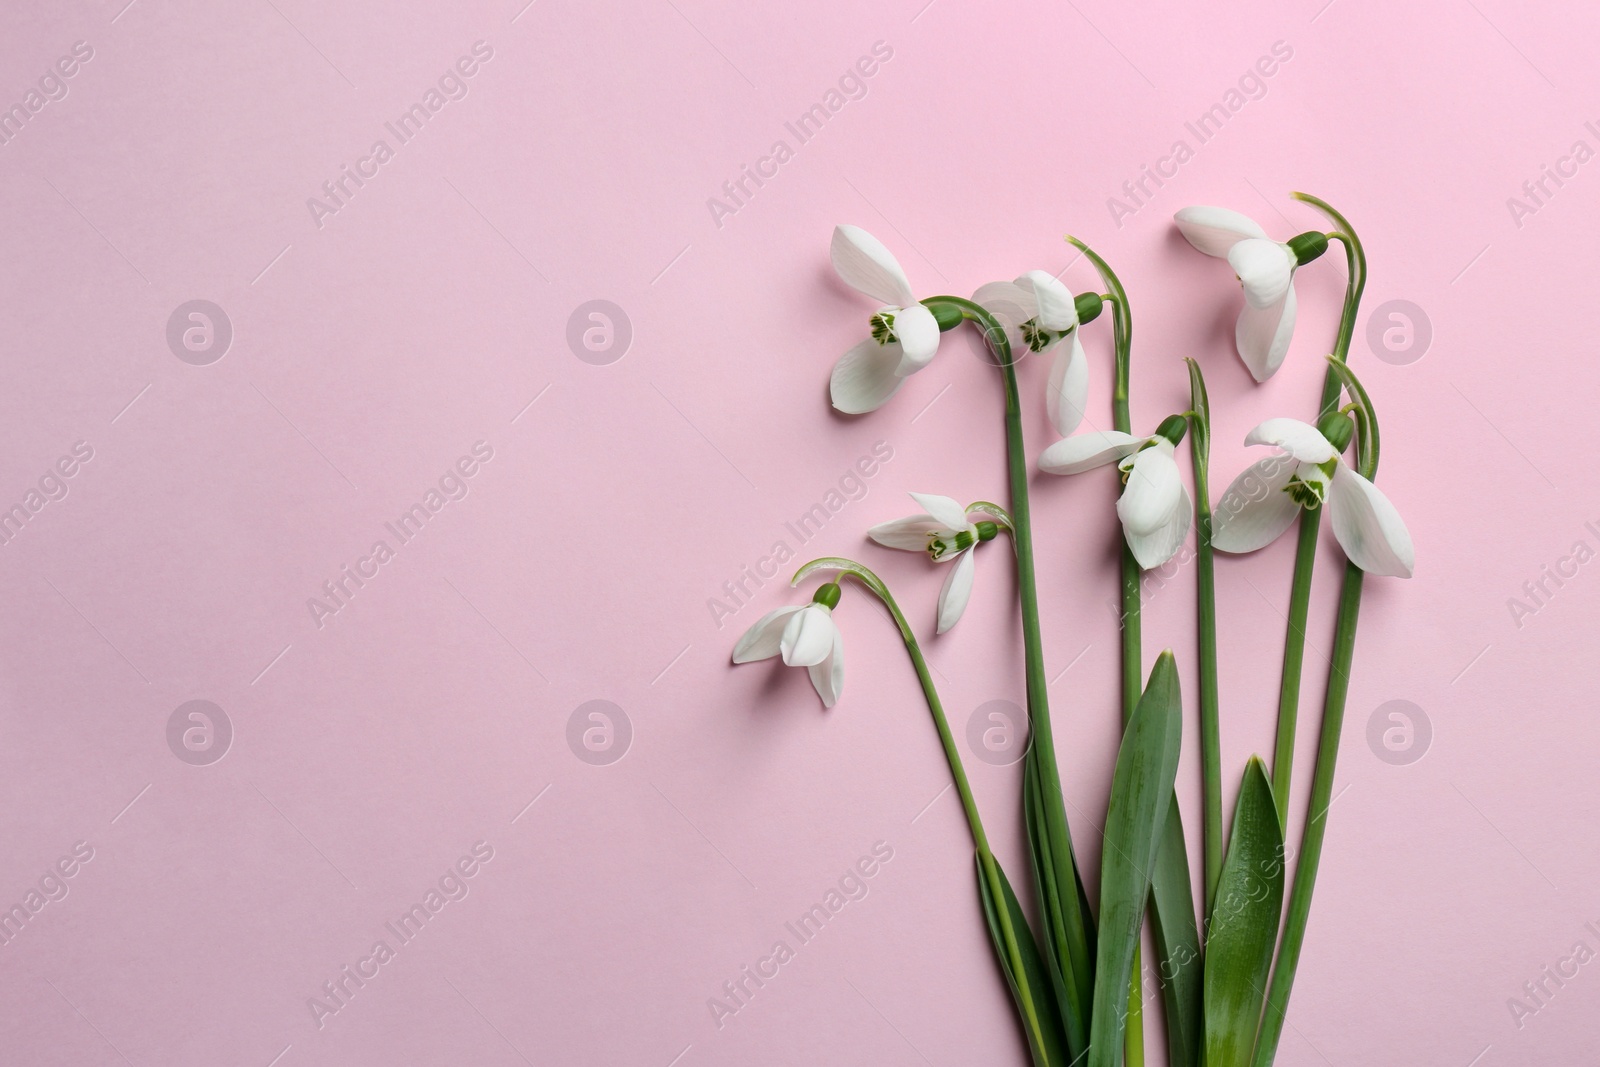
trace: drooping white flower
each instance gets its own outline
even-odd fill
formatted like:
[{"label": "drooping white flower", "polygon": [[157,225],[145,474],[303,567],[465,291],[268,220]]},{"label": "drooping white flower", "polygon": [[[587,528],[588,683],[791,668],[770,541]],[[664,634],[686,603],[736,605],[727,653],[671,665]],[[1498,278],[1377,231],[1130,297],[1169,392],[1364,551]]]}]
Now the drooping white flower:
[{"label": "drooping white flower", "polygon": [[813,685],[827,709],[835,705],[842,691],[844,666],[841,635],[831,611],[840,598],[840,587],[835,582],[820,586],[809,605],[782,607],[764,615],[741,637],[732,654],[733,663],[744,663],[781,656],[786,665],[806,667]]},{"label": "drooping white flower", "polygon": [[835,228],[830,249],[833,266],[844,282],[885,305],[871,317],[871,337],[850,349],[834,366],[829,387],[834,407],[843,412],[857,414],[874,410],[886,403],[905,378],[926,366],[936,353],[941,329],[932,311],[916,300],[906,275],[891,252],[876,238],[859,227],[841,224]]},{"label": "drooping white flower", "polygon": [[1414,567],[1414,546],[1403,519],[1382,492],[1369,480],[1344,463],[1340,454],[1350,438],[1350,419],[1342,414],[1324,418],[1320,429],[1297,420],[1281,418],[1264,421],[1246,437],[1246,443],[1275,445],[1282,451],[1250,466],[1235,479],[1218,503],[1214,521],[1213,544],[1218,550],[1239,553],[1261,549],[1286,531],[1301,511],[1326,505],[1333,532],[1349,560],[1368,573],[1410,578]]},{"label": "drooping white flower", "polygon": [[1060,280],[1043,270],[1032,270],[1011,282],[991,282],[979,288],[971,298],[991,313],[1005,326],[1014,352],[1057,350],[1046,389],[1047,413],[1058,431],[1065,436],[1074,432],[1082,421],[1088,390],[1088,365],[1078,335],[1078,326],[1100,312],[1099,296],[1088,294],[1086,311],[1080,313],[1078,300]]},{"label": "drooping white flower", "polygon": [[924,509],[923,513],[880,524],[869,529],[868,534],[877,543],[891,548],[927,553],[934,562],[955,562],[940,592],[937,614],[937,632],[945,633],[960,619],[970,599],[975,569],[973,549],[981,542],[993,539],[998,534],[999,525],[991,519],[972,520],[971,514],[988,515],[984,508],[965,509],[951,497],[914,493],[908,494]]},{"label": "drooping white flower", "polygon": [[1040,456],[1040,468],[1050,474],[1071,475],[1116,462],[1125,481],[1116,509],[1129,547],[1142,569],[1160,567],[1174,556],[1188,534],[1194,510],[1175,459],[1175,444],[1181,440],[1187,424],[1181,415],[1165,420],[1155,436],[1144,437],[1118,431],[1094,431],[1057,441]]},{"label": "drooping white flower", "polygon": [[1327,249],[1327,235],[1312,230],[1284,243],[1273,241],[1257,223],[1242,214],[1220,207],[1196,206],[1180,209],[1174,217],[1179,229],[1194,247],[1205,254],[1227,260],[1242,284],[1246,301],[1236,324],[1236,348],[1256,381],[1264,381],[1275,373],[1288,351],[1296,316],[1296,297],[1292,279],[1296,267],[1318,257]]}]

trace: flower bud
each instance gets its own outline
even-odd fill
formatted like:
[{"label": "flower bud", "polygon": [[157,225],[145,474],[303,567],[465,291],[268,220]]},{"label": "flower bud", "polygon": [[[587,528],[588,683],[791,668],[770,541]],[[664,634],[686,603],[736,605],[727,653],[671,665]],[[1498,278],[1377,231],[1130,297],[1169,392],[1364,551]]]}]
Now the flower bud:
[{"label": "flower bud", "polygon": [[1287,243],[1297,263],[1301,265],[1311,262],[1325,253],[1329,243],[1326,235],[1318,231],[1307,231],[1290,239]]}]

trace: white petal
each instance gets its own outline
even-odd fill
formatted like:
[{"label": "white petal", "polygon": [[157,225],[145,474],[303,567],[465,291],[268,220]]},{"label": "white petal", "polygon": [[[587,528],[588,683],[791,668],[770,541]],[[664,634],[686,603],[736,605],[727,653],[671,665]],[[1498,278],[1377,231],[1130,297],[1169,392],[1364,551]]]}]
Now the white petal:
[{"label": "white petal", "polygon": [[844,662],[842,637],[835,628],[830,653],[820,662],[809,667],[808,672],[813,685],[822,701],[825,708],[830,708],[834,706],[842,692],[844,677]]},{"label": "white petal", "polygon": [[901,349],[898,343],[883,345],[869,338],[846,352],[834,366],[830,381],[830,392],[833,405],[837,410],[849,414],[859,414],[875,410],[883,405],[897,390],[904,379],[896,374],[901,358]]},{"label": "white petal", "polygon": [[1234,553],[1251,552],[1266,546],[1286,531],[1303,510],[1284,490],[1300,465],[1291,456],[1275,455],[1254,463],[1234,479],[1215,506],[1213,516],[1213,545],[1217,550]]},{"label": "white petal", "polygon": [[1118,500],[1117,512],[1126,531],[1132,534],[1148,534],[1167,524],[1184,493],[1180,474],[1169,444],[1164,448],[1159,444],[1138,453],[1134,460],[1125,486]]},{"label": "white petal", "polygon": [[1112,463],[1135,451],[1144,444],[1147,438],[1112,430],[1108,431],[1092,431],[1063,439],[1049,446],[1041,456],[1039,462],[1040,469],[1048,473],[1063,475],[1075,474]]},{"label": "white petal", "polygon": [[810,666],[821,662],[828,654],[839,631],[828,609],[817,603],[807,605],[788,621],[782,634],[780,646],[784,662],[791,666]]},{"label": "white petal", "polygon": [[877,543],[886,547],[910,551],[924,552],[928,550],[929,534],[945,529],[942,524],[928,515],[922,514],[895,520],[874,526],[868,530],[868,536]]},{"label": "white petal", "polygon": [[898,376],[905,377],[925,367],[936,353],[939,344],[940,332],[935,316],[926,306],[914,303],[909,306],[901,308],[894,313],[894,332],[902,351],[902,358],[896,370]]},{"label": "white petal", "polygon": [[1063,436],[1071,435],[1081,423],[1087,402],[1089,372],[1088,363],[1077,334],[1074,329],[1067,345],[1058,347],[1047,386],[1046,394],[1047,412],[1052,423]]},{"label": "white petal", "polygon": [[1274,418],[1266,421],[1254,428],[1245,438],[1245,445],[1267,444],[1276,446],[1291,454],[1298,461],[1316,464],[1324,463],[1338,454],[1331,443],[1314,427],[1298,420],[1286,418]]},{"label": "white petal", "polygon": [[743,663],[771,658],[779,654],[781,637],[789,617],[801,610],[801,606],[792,605],[779,608],[764,615],[742,636],[734,648],[732,658],[734,663]]},{"label": "white petal", "polygon": [[1174,218],[1180,230],[1194,247],[1205,254],[1225,259],[1231,247],[1242,239],[1267,237],[1265,231],[1255,222],[1242,214],[1225,208],[1206,206],[1191,206],[1178,211]]},{"label": "white petal", "polygon": [[1148,570],[1162,566],[1175,555],[1187,536],[1192,519],[1192,501],[1180,485],[1178,501],[1171,511],[1166,521],[1151,531],[1144,533],[1133,533],[1124,526],[1124,535],[1131,551],[1141,568]]},{"label": "white petal", "polygon": [[913,492],[909,494],[918,505],[922,506],[928,515],[940,523],[946,530],[954,532],[966,529],[970,524],[964,508],[952,498],[931,494],[922,494]]},{"label": "white petal", "polygon": [[938,602],[937,633],[945,633],[960,619],[969,601],[973,585],[975,552],[969,549],[960,554],[943,585]]},{"label": "white petal", "polygon": [[905,306],[916,302],[908,281],[896,259],[878,239],[858,227],[841,224],[835,228],[830,249],[833,264],[839,275],[846,283],[886,305]]},{"label": "white petal", "polygon": [[1414,568],[1414,547],[1408,530],[1396,509],[1373,483],[1341,462],[1334,473],[1327,504],[1334,533],[1349,560],[1368,573],[1410,578]]},{"label": "white petal", "polygon": [[1072,293],[1059,279],[1045,271],[1032,270],[1016,279],[1016,285],[1032,292],[1035,315],[1042,327],[1051,331],[1062,332],[1078,324],[1076,307]]},{"label": "white petal", "polygon": [[1254,308],[1247,302],[1241,312],[1236,325],[1236,346],[1241,357],[1257,382],[1263,382],[1272,376],[1281,364],[1288,350],[1296,316],[1296,294],[1291,283],[1281,304],[1264,309]]},{"label": "white petal", "polygon": [[1248,305],[1260,309],[1273,307],[1282,300],[1290,284],[1294,268],[1294,261],[1290,251],[1285,245],[1263,238],[1240,241],[1228,251],[1228,262],[1241,281]]}]

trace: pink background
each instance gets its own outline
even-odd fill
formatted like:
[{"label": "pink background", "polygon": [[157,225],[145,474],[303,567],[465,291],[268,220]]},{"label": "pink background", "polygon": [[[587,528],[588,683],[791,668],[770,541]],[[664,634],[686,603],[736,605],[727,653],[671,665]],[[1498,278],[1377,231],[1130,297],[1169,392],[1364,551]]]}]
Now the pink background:
[{"label": "pink background", "polygon": [[[1217,5],[1040,3],[1004,12],[954,0],[735,7],[698,0],[365,3],[109,1],[0,13],[0,106],[18,102],[81,40],[94,54],[1,150],[0,507],[18,504],[78,441],[94,453],[0,550],[0,908],[19,902],[78,841],[94,855],[0,952],[0,1045],[14,1064],[974,1064],[1025,1057],[978,918],[966,828],[902,652],[887,622],[855,592],[839,608],[850,664],[842,703],[823,714],[801,671],[727,663],[742,628],[793,596],[773,580],[719,624],[707,603],[784,539],[799,558],[843,552],[878,566],[928,633],[941,573],[863,542],[867,525],[909,512],[907,489],[1004,500],[999,381],[963,337],[876,415],[848,421],[829,413],[826,374],[874,309],[829,273],[829,229],[848,220],[881,236],[927,295],[1043,267],[1083,290],[1093,278],[1060,236],[1083,235],[1123,273],[1135,310],[1134,420],[1143,428],[1186,405],[1182,355],[1200,357],[1212,383],[1218,490],[1247,461],[1241,438],[1261,418],[1310,412],[1344,281],[1336,255],[1301,273],[1301,325],[1285,370],[1256,388],[1230,350],[1237,285],[1174,234],[1170,214],[1191,202],[1235,206],[1282,238],[1317,222],[1287,191],[1317,191],[1356,222],[1372,256],[1368,296],[1352,356],[1384,417],[1383,486],[1411,524],[1419,561],[1415,580],[1369,583],[1322,878],[1280,1063],[1568,1064],[1594,1060],[1600,965],[1584,966],[1519,1026],[1506,1001],[1598,934],[1593,623],[1600,577],[1587,562],[1531,615],[1507,605],[1582,540],[1600,549],[1600,479],[1589,462],[1599,372],[1591,344],[1600,161],[1517,219],[1506,201],[1594,133],[1600,15],[1492,0]],[[1092,867],[1116,737],[1112,477],[1035,480],[1046,651],[1075,840]],[[1220,563],[1226,777],[1269,748],[1291,544]],[[984,550],[967,619],[927,645],[958,735],[980,704],[1023,697],[1013,590],[1001,551]],[[320,628],[306,605],[481,440],[493,459]],[[479,841],[493,859],[320,1028],[308,1004]],[[1106,206],[1280,41],[1293,51],[1254,98],[1119,227]],[[1147,607],[1147,658],[1172,645],[1194,695],[1193,568],[1181,565]],[[1328,545],[1316,583],[1297,786],[1307,788],[1333,613],[1336,552]],[[982,763],[962,746],[1001,859],[1021,884],[1017,767]],[[220,705],[235,731],[225,759],[196,767],[168,748],[168,717],[193,698]],[[193,298],[224,308],[235,334],[223,359],[191,366],[168,349],[167,318]],[[1413,701],[1433,725],[1424,759],[1393,766],[1368,748],[1367,721],[1387,700]],[[568,348],[568,316],[594,298],[620,305],[634,334],[622,359],[595,366]],[[633,735],[623,760],[592,766],[568,747],[568,719],[591,699],[623,708]],[[1409,300],[1432,324],[1432,344],[1409,364],[1374,359],[1368,317],[1387,300]],[[811,944],[783,930],[880,841],[894,856]],[[384,130],[480,40],[493,54],[409,144]],[[808,144],[785,131],[878,41],[893,55]],[[785,530],[881,440],[893,456],[806,545]],[[796,956],[719,1030],[706,1003],[782,938]],[[381,137],[395,154],[320,228],[305,202]],[[715,220],[706,200],[783,138],[794,156],[734,214]],[[1109,328],[1089,326],[1094,420],[1108,413]],[[1030,450],[1047,445],[1042,366],[1024,367]],[[1180,788],[1193,831],[1200,794],[1191,720]]]}]

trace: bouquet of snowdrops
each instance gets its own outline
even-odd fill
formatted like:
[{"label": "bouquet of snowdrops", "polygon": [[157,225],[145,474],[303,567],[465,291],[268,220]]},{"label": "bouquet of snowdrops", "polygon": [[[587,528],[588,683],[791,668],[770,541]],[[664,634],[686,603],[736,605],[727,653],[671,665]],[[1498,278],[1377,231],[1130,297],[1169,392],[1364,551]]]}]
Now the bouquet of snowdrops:
[{"label": "bouquet of snowdrops", "polygon": [[[889,403],[903,381],[935,358],[943,335],[970,323],[978,329],[1003,374],[1009,481],[1005,504],[912,493],[920,512],[868,530],[880,546],[925,553],[946,571],[933,618],[941,634],[959,622],[971,594],[978,555],[1004,536],[1014,548],[1031,743],[1024,759],[1021,796],[1038,922],[1030,923],[988,840],[916,632],[885,583],[862,563],[836,556],[810,561],[793,578],[827,577],[805,605],[776,608],[754,624],[733,649],[735,663],[772,658],[805,668],[826,707],[841,699],[844,681],[843,639],[833,616],[848,582],[881,599],[901,634],[943,747],[975,844],[979,906],[1036,1066],[1137,1067],[1144,1062],[1142,928],[1150,917],[1170,1063],[1176,1067],[1267,1067],[1274,1059],[1303,942],[1325,831],[1365,575],[1411,576],[1414,550],[1403,520],[1374,482],[1379,460],[1379,423],[1369,395],[1346,363],[1367,270],[1362,243],[1344,217],[1317,197],[1294,194],[1326,215],[1333,227],[1276,241],[1251,219],[1222,207],[1186,207],[1174,221],[1196,250],[1226,260],[1244,290],[1235,336],[1238,353],[1258,383],[1275,373],[1289,349],[1296,317],[1295,272],[1339,244],[1345,252],[1349,283],[1321,394],[1298,418],[1267,418],[1245,440],[1272,448],[1213,501],[1209,484],[1210,414],[1201,366],[1189,359],[1190,408],[1134,428],[1129,399],[1132,311],[1127,291],[1100,254],[1068,237],[1097,270],[1106,291],[1074,295],[1047,270],[980,286],[972,296],[916,296],[893,254],[875,237],[851,225],[835,229],[830,256],[842,280],[882,305],[868,318],[869,335],[837,361],[829,383],[834,407],[859,416]],[[1044,406],[1060,438],[1037,454],[1041,471],[1068,476],[1113,467],[1120,481],[1122,739],[1113,772],[1098,881],[1079,867],[1064,803],[1044,671],[1029,497],[1029,452],[1022,432],[1020,363],[1028,352],[1049,357]],[[1249,759],[1230,822],[1221,808],[1214,550],[1242,554],[1262,547],[1298,526],[1273,759]],[[1184,715],[1174,658],[1163,651],[1145,674],[1140,627],[1142,571],[1163,566],[1184,546],[1192,528],[1196,543],[1203,866],[1197,907],[1176,780]],[[1289,801],[1312,575],[1324,511],[1345,559],[1312,788],[1296,848],[1288,844]],[[1082,430],[1091,369],[1079,333],[1109,319],[1113,352],[1111,429]],[[1193,486],[1186,487],[1175,454],[1188,437]]]}]

